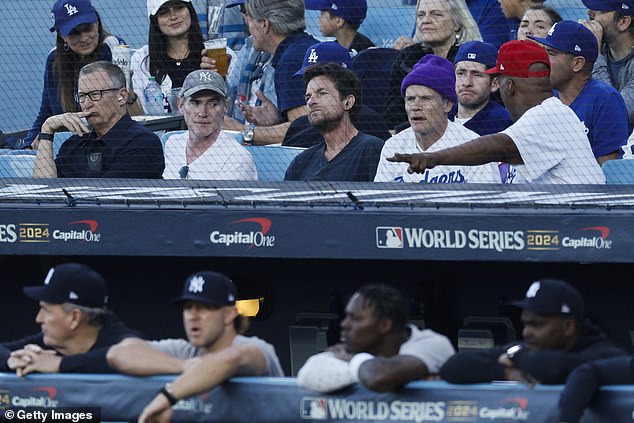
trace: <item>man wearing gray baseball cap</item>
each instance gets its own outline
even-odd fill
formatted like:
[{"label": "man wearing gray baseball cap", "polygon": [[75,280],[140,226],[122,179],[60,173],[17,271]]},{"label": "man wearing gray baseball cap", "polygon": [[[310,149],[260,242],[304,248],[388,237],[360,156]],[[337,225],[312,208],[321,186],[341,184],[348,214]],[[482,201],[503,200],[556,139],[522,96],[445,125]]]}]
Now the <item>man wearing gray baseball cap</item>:
[{"label": "man wearing gray baseball cap", "polygon": [[172,383],[165,384],[154,399],[144,410],[138,421],[142,422],[149,418],[165,417],[171,414],[171,407],[179,400],[210,389],[235,376],[284,376],[273,346],[259,338],[241,335],[248,327],[246,318],[239,313],[236,307],[237,291],[235,284],[224,274],[211,271],[202,271],[191,275],[185,280],[182,295],[174,299],[173,303],[182,307],[183,321],[187,339],[169,339],[147,342],[140,339],[129,339],[112,347],[108,353],[108,362],[120,372],[136,375],[183,374]]},{"label": "man wearing gray baseball cap", "polygon": [[163,174],[164,179],[229,180],[257,180],[257,172],[250,153],[232,136],[222,131],[222,126],[227,107],[228,86],[222,76],[212,70],[194,70],[186,78],[178,98],[178,106],[188,127],[188,131],[170,136],[165,145],[165,170]]},{"label": "man wearing gray baseball cap", "polygon": [[106,354],[109,347],[128,337],[138,337],[138,333],[129,329],[107,309],[108,297],[108,288],[106,282],[101,275],[86,265],[75,263],[66,263],[50,268],[42,286],[25,287],[23,290],[27,297],[39,301],[40,309],[35,320],[41,327],[41,333],[18,340],[0,344],[0,371],[12,370],[21,376],[34,372],[50,373],[65,372],[88,373],[109,373],[113,371],[106,362]]}]

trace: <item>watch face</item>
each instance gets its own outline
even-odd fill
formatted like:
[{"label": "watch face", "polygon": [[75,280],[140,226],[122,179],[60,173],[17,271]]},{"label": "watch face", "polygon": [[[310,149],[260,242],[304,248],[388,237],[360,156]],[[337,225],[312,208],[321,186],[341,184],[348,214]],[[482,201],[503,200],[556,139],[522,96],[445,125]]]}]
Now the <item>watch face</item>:
[{"label": "watch face", "polygon": [[506,350],[506,354],[511,357],[521,349],[521,346],[519,345],[516,345],[512,346]]}]

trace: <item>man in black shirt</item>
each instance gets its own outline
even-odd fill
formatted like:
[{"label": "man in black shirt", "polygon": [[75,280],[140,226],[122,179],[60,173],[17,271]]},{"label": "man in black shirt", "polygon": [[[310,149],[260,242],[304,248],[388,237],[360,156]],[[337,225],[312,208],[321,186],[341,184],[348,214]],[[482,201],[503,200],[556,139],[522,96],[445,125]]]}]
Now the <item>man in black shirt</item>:
[{"label": "man in black shirt", "polygon": [[462,351],[450,358],[441,369],[440,374],[442,378],[451,383],[470,383],[487,382],[495,380],[513,380],[527,383],[562,384],[573,369],[583,363],[592,360],[623,355],[624,351],[609,340],[601,330],[584,317],[585,313],[583,299],[577,290],[564,281],[552,279],[542,279],[531,284],[524,300],[511,302],[511,304],[523,309],[521,319],[524,325],[523,334],[524,342],[511,344],[478,351]]},{"label": "man in black shirt", "polygon": [[[140,124],[133,121],[127,111],[127,103],[128,93],[124,74],[119,67],[110,62],[98,61],[85,66],[80,70],[76,98],[83,111],[52,116],[43,123],[41,131],[33,146],[38,150],[33,176],[49,178],[61,177],[80,178],[140,178],[161,179],[164,168],[164,160],[161,142],[155,134]],[[55,131],[68,130],[75,134],[62,144],[57,157],[54,157],[52,141]]]},{"label": "man in black shirt", "polygon": [[0,344],[0,371],[14,370],[20,377],[33,372],[50,373],[66,372],[87,373],[109,373],[113,371],[106,361],[106,354],[109,347],[128,337],[140,336],[138,333],[128,328],[107,310],[108,294],[107,284],[100,274],[87,266],[75,263],[65,263],[50,269],[43,286],[24,287],[24,292],[28,297],[39,301],[40,309],[35,320],[41,327],[41,333],[10,342]]}]

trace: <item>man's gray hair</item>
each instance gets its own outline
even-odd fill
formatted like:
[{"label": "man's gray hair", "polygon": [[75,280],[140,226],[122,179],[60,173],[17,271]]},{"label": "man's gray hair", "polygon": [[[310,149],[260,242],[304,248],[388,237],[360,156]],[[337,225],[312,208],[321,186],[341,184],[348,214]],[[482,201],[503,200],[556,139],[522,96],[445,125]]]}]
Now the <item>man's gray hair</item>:
[{"label": "man's gray hair", "polygon": [[122,70],[116,65],[111,62],[107,61],[98,61],[86,65],[82,67],[79,73],[79,78],[86,75],[102,70],[106,73],[112,84],[113,88],[126,88],[126,79],[124,74]]},{"label": "man's gray hair", "polygon": [[248,14],[254,19],[259,20],[268,19],[270,23],[271,29],[275,34],[282,35],[289,35],[295,32],[304,31],[306,27],[304,15],[304,0],[246,0],[245,5]]},{"label": "man's gray hair", "polygon": [[81,311],[84,316],[87,324],[94,326],[102,326],[105,324],[107,316],[109,312],[105,307],[101,308],[98,308],[82,306],[72,303],[67,302],[62,304],[62,308],[67,312],[71,312],[72,310],[77,309]]}]

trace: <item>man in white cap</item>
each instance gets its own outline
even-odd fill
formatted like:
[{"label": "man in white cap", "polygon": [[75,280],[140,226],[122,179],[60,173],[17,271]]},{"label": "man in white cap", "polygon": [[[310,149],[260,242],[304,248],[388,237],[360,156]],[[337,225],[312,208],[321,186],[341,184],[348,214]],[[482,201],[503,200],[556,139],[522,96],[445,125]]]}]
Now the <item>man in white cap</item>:
[{"label": "man in white cap", "polygon": [[107,310],[108,294],[107,284],[102,276],[86,265],[74,263],[65,263],[50,269],[43,286],[24,287],[24,293],[30,298],[39,301],[40,309],[35,320],[41,327],[41,333],[18,340],[0,344],[0,371],[14,370],[20,377],[35,372],[48,373],[67,372],[84,373],[111,373],[112,369],[107,365],[106,356],[109,347],[128,337],[137,337],[138,333],[129,329],[112,313]]},{"label": "man in white cap", "polygon": [[235,376],[284,376],[273,346],[256,337],[247,337],[240,334],[246,330],[248,321],[238,311],[235,304],[237,296],[235,284],[225,275],[210,271],[202,271],[189,276],[185,281],[182,295],[172,301],[183,307],[183,322],[188,340],[170,339],[148,342],[138,339],[129,339],[111,348],[108,354],[108,361],[113,367],[122,372],[135,375],[148,375],[182,373],[173,383],[167,383],[143,412],[139,422],[156,419],[169,421],[172,406],[179,400],[210,389]]},{"label": "man in white cap", "polygon": [[218,73],[208,70],[197,70],[190,73],[185,80],[178,99],[178,105],[189,131],[171,136],[165,146],[165,155],[166,165],[163,177],[167,179],[247,180],[257,180],[257,172],[250,153],[231,136],[222,132],[223,119],[227,109],[228,88],[226,82]]}]

